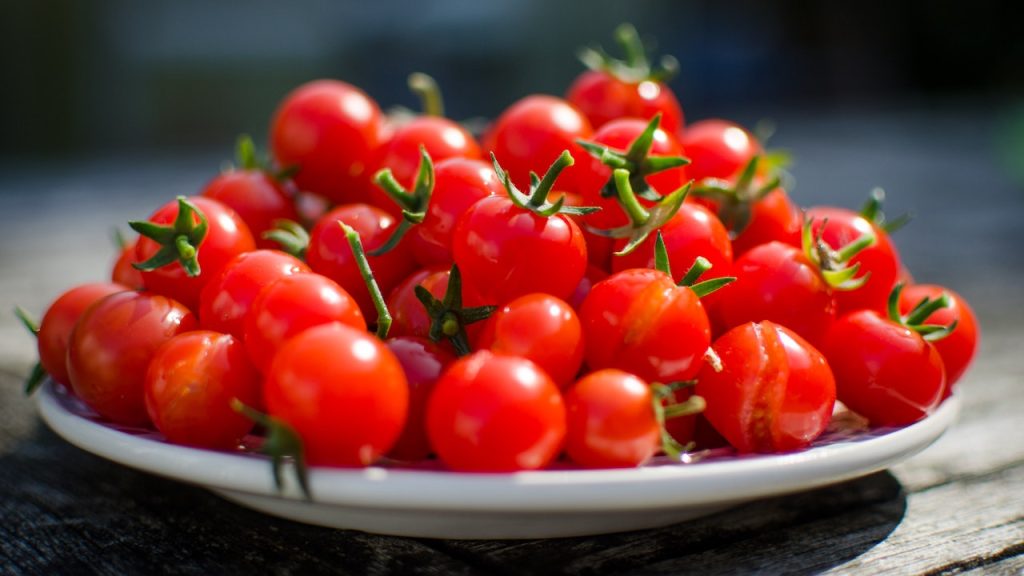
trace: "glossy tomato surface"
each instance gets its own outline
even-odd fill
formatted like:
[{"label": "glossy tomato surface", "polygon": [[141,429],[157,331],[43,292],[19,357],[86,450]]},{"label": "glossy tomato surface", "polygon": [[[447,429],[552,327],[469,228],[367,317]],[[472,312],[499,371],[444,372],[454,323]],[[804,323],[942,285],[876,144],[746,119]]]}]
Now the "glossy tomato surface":
[{"label": "glossy tomato surface", "polygon": [[424,338],[408,336],[389,338],[385,343],[401,364],[409,385],[409,408],[405,426],[398,440],[387,454],[389,458],[413,462],[425,459],[433,452],[426,430],[426,411],[428,402],[436,382],[445,369],[455,360],[455,356],[439,345]]},{"label": "glossy tomato surface", "polygon": [[68,342],[72,331],[81,316],[94,303],[108,295],[127,290],[126,286],[114,283],[89,283],[76,286],[63,293],[51,303],[41,320],[37,337],[37,344],[40,363],[45,371],[56,381],[65,385],[70,384],[67,368],[67,356]]},{"label": "glossy tomato surface", "polygon": [[658,114],[662,115],[662,128],[668,132],[675,134],[681,133],[684,123],[683,110],[676,96],[667,85],[661,82],[646,80],[639,82],[626,82],[604,71],[588,70],[579,75],[567,91],[566,99],[578,108],[588,119],[595,129],[599,128],[619,118],[637,118],[648,120]]},{"label": "glossy tomato surface", "polygon": [[232,170],[222,173],[209,182],[201,192],[202,196],[214,199],[233,209],[246,224],[254,237],[257,248],[278,248],[278,243],[263,237],[264,233],[274,228],[274,222],[282,219],[294,221],[299,219],[291,197],[286,193],[282,185],[270,174],[262,170]]},{"label": "glossy tomato surface", "polygon": [[565,395],[567,418],[566,451],[572,461],[587,468],[613,468],[639,466],[656,454],[661,444],[660,430],[655,412],[653,395],[648,384],[636,376],[619,370],[605,369],[589,373],[573,385]]},{"label": "glossy tomato surface", "polygon": [[955,321],[957,326],[949,335],[931,343],[942,357],[947,377],[947,397],[950,390],[960,379],[971,363],[977,351],[980,335],[977,317],[965,299],[957,293],[947,288],[931,284],[911,284],[903,289],[900,294],[899,309],[902,314],[906,314],[919,302],[925,298],[938,299],[945,293],[950,297],[950,305],[931,313],[925,320],[925,324],[949,326]]},{"label": "glossy tomato surface", "polygon": [[761,146],[749,132],[735,123],[719,119],[707,119],[690,124],[681,136],[681,143],[691,163],[687,168],[689,176],[697,181],[707,178],[730,179],[756,155],[762,153]]}]

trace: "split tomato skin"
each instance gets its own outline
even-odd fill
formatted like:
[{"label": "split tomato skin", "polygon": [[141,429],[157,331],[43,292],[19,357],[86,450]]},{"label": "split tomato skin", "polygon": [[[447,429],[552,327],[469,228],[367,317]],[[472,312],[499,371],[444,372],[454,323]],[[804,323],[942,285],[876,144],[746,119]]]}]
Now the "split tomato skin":
[{"label": "split tomato skin", "polygon": [[150,362],[159,347],[176,335],[197,329],[199,324],[191,311],[182,304],[161,295],[147,292],[123,291],[104,297],[88,308],[73,329],[68,344],[67,367],[72,388],[76,395],[101,416],[117,424],[142,427],[150,422],[144,400],[145,376]]},{"label": "split tomato skin", "polygon": [[270,145],[273,156],[281,167],[297,166],[298,170],[293,178],[299,188],[322,196],[336,203],[344,203],[368,201],[371,172],[376,149],[383,140],[382,115],[378,104],[359,88],[337,80],[318,80],[301,85],[286,96],[274,113],[270,133]]},{"label": "split tomato skin", "polygon": [[675,134],[681,133],[684,125],[684,116],[682,108],[676,96],[666,84],[651,80],[646,80],[639,82],[626,82],[604,71],[589,70],[580,74],[572,84],[566,94],[566,99],[580,110],[588,119],[596,130],[617,119],[628,117],[649,120],[659,113],[662,115],[661,125],[665,131]]},{"label": "split tomato skin", "polygon": [[688,175],[698,182],[706,178],[729,179],[738,173],[754,156],[763,153],[762,147],[748,131],[729,121],[718,119],[707,119],[690,124],[681,135],[681,144],[691,162],[687,167]]},{"label": "split tomato skin", "polygon": [[201,192],[202,196],[214,199],[233,209],[246,224],[253,235],[257,247],[266,249],[277,248],[277,242],[263,237],[264,233],[274,228],[275,221],[280,220],[298,221],[298,215],[291,199],[282,186],[272,175],[262,170],[230,170],[220,174],[209,182]]},{"label": "split tomato skin", "polygon": [[572,461],[586,468],[619,468],[639,466],[655,455],[661,447],[661,433],[655,412],[653,395],[648,384],[634,375],[616,369],[604,369],[589,373],[573,385],[565,394],[567,425],[565,450]]},{"label": "split tomato skin", "polygon": [[901,314],[906,314],[926,296],[934,300],[945,294],[949,295],[950,302],[948,307],[937,310],[925,318],[925,323],[948,326],[957,321],[955,329],[947,336],[931,343],[942,357],[947,377],[947,386],[943,396],[948,398],[953,387],[960,379],[971,363],[976,354],[980,336],[977,318],[970,306],[964,298],[950,289],[931,284],[912,284],[905,287],[900,295],[899,308]]},{"label": "split tomato skin", "polygon": [[37,345],[40,363],[45,371],[56,381],[66,386],[70,384],[67,366],[67,353],[70,336],[78,320],[91,305],[108,295],[128,290],[126,286],[115,283],[89,283],[74,287],[60,295],[49,307],[42,318],[37,336]]},{"label": "split tomato skin", "polygon": [[261,406],[261,376],[249,360],[242,342],[231,335],[200,330],[180,334],[160,345],[149,364],[145,380],[145,404],[150,420],[166,439],[173,443],[196,447],[227,450],[237,447],[240,441],[253,427],[252,421],[231,409],[232,400],[237,399],[247,406]]},{"label": "split tomato skin", "polygon": [[400,336],[386,340],[385,344],[393,352],[403,368],[409,387],[409,404],[408,415],[402,434],[387,454],[389,458],[402,461],[413,462],[425,459],[433,452],[426,430],[426,412],[429,399],[437,381],[448,365],[455,361],[455,356],[440,345],[425,338],[410,336]]},{"label": "split tomato skin", "polygon": [[288,424],[301,438],[308,463],[313,466],[364,467],[371,464],[393,447],[406,422],[409,398],[408,384],[400,363],[393,353],[373,335],[338,323],[331,323],[308,329],[287,341],[277,353],[266,376],[264,387],[264,400],[268,414]]},{"label": "split tomato skin", "polygon": [[836,375],[838,399],[853,411],[868,419],[873,426],[902,426],[918,421],[932,413],[944,397],[947,386],[947,378],[942,359],[936,348],[912,330],[884,317],[872,310],[862,310],[845,315],[837,320],[829,332],[823,350]]},{"label": "split tomato skin", "polygon": [[546,373],[531,361],[517,357],[496,355],[484,349],[458,360],[445,371],[435,385],[427,407],[427,430],[429,439],[441,461],[451,470],[467,472],[507,472],[542,469],[549,465],[561,450],[566,430],[566,417],[564,404],[558,388]]},{"label": "split tomato skin", "polygon": [[721,435],[740,453],[759,452],[780,453],[804,449],[824,431],[830,420],[836,398],[836,382],[829,364],[819,351],[793,331],[772,322],[747,323],[737,326],[717,339],[712,346],[721,360],[722,370],[716,371],[708,365],[698,374],[695,392],[706,400],[704,416]]}]

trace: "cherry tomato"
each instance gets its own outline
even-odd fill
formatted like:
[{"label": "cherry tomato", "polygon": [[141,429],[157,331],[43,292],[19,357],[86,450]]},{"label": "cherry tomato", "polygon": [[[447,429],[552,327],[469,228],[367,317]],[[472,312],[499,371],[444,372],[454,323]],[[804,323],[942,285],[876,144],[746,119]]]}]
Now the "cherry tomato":
[{"label": "cherry tomato", "polygon": [[239,338],[244,337],[244,321],[261,289],[275,280],[284,276],[311,271],[307,265],[293,256],[277,250],[257,250],[237,256],[227,264],[217,278],[207,284],[200,297],[199,318],[204,329],[230,334]]},{"label": "cherry tomato", "polygon": [[914,331],[881,315],[873,310],[862,310],[847,314],[836,321],[828,333],[823,350],[836,376],[838,399],[851,410],[865,417],[874,426],[899,426],[912,423],[930,414],[941,403],[947,383],[946,375],[941,356],[935,348]]},{"label": "cherry tomato", "polygon": [[586,297],[590,292],[594,285],[608,277],[608,273],[603,269],[593,265],[588,265],[587,269],[584,276],[581,280],[576,289],[568,301],[574,310],[579,310]]},{"label": "cherry tomato", "polygon": [[793,203],[783,188],[777,187],[750,205],[750,219],[739,233],[733,233],[732,247],[734,257],[738,257],[756,246],[772,241],[779,241],[797,247],[801,245],[801,236],[802,216],[800,210]]},{"label": "cherry tomato", "polygon": [[657,453],[661,445],[661,434],[654,407],[654,399],[648,384],[634,375],[616,369],[605,369],[593,372],[583,377],[568,390],[565,397],[567,420],[565,448],[570,459],[586,468],[604,468],[633,467],[644,463]]},{"label": "cherry tomato", "polygon": [[131,291],[124,291],[109,295],[94,303],[81,317],[72,332],[68,342],[67,369],[72,387],[76,395],[101,416],[117,424],[136,426],[147,425],[149,421],[144,401],[145,375],[150,362],[159,346],[176,335],[198,328],[198,323],[193,315],[184,305],[159,294]]},{"label": "cherry tomato", "polygon": [[[496,120],[484,137],[484,151],[491,151],[509,174],[514,184],[525,191],[530,185],[529,172],[543,174],[565,149],[579,162],[589,156],[576,141],[580,139],[589,140],[592,136],[592,128],[588,120],[572,105],[557,97],[545,95],[530,95],[509,106]],[[577,173],[584,170],[579,166],[568,167],[559,180],[559,189],[576,193],[579,189]]]},{"label": "cherry tomato", "polygon": [[559,453],[566,431],[565,407],[558,389],[544,371],[531,361],[517,357],[496,355],[488,351],[478,351],[457,361],[448,367],[436,383],[427,406],[427,430],[430,441],[440,459],[452,470],[472,472],[506,472],[541,469],[547,466]]},{"label": "cherry tomato", "polygon": [[680,287],[665,273],[657,270],[636,268],[619,272],[594,285],[582,306],[579,314],[585,338],[585,361],[590,369],[616,368],[632,373],[649,382],[665,383],[692,379],[700,369],[711,338],[709,321],[698,296],[689,287]]},{"label": "cherry tomato", "polygon": [[269,414],[289,425],[302,440],[307,461],[311,465],[359,467],[370,465],[394,445],[404,427],[408,409],[409,389],[401,364],[390,350],[373,335],[338,323],[331,323],[307,329],[286,342],[277,353],[266,376],[264,387],[264,400]]},{"label": "cherry tomato", "polygon": [[750,161],[754,156],[762,153],[762,147],[749,132],[734,123],[718,119],[710,119],[696,122],[687,126],[681,137],[681,143],[686,155],[692,162],[687,167],[688,176],[697,181],[707,178],[730,179]]},{"label": "cherry tomato", "polygon": [[382,116],[378,104],[359,89],[349,84],[334,80],[317,80],[300,86],[285,97],[274,114],[271,127],[270,142],[272,153],[282,167],[298,166],[298,171],[294,176],[294,181],[299,188],[325,197],[337,203],[360,202],[369,200],[371,173],[375,150],[382,141]]},{"label": "cherry tomato", "polygon": [[479,347],[500,354],[519,356],[533,361],[547,373],[558,387],[565,390],[575,379],[582,365],[584,345],[580,322],[574,310],[564,301],[547,294],[534,293],[516,298],[498,309],[486,322],[478,343]]},{"label": "cherry tomato", "polygon": [[965,299],[955,292],[941,286],[925,284],[910,284],[900,294],[899,309],[901,313],[906,314],[925,297],[935,300],[945,293],[950,297],[950,306],[935,311],[926,318],[925,323],[949,326],[954,321],[958,322],[956,328],[947,336],[931,343],[942,357],[947,377],[947,388],[944,395],[948,396],[950,390],[960,379],[973,360],[977,350],[979,338],[979,331],[976,316]]},{"label": "cherry tomato", "polygon": [[721,372],[707,366],[698,374],[696,392],[706,400],[704,416],[739,452],[788,452],[805,448],[824,431],[830,421],[836,397],[836,382],[828,363],[819,351],[794,332],[783,326],[766,321],[740,325],[720,337],[711,345],[721,360]]},{"label": "cherry tomato", "polygon": [[566,95],[566,99],[580,110],[595,128],[599,128],[619,118],[630,117],[648,120],[658,113],[662,114],[662,127],[668,132],[675,134],[681,133],[684,123],[684,116],[680,103],[669,87],[662,82],[647,80],[636,82],[623,81],[606,72],[590,70],[583,73],[573,82]]},{"label": "cherry tomato", "polygon": [[[178,261],[151,271],[142,272],[143,283],[146,289],[173,299],[194,310],[198,310],[200,293],[207,283],[217,277],[226,264],[235,256],[255,249],[255,241],[249,229],[235,212],[223,204],[213,199],[198,196],[187,199],[207,218],[209,229],[199,246],[197,260],[202,271],[198,276],[190,277]],[[156,224],[169,225],[178,217],[179,201],[173,201],[164,205],[150,216],[149,221]],[[136,245],[136,262],[145,262],[157,253],[161,246],[147,237],[140,237]],[[194,217],[193,222],[199,223],[198,217]]]},{"label": "cherry tomato", "polygon": [[436,382],[445,368],[455,360],[454,356],[437,344],[423,338],[408,336],[387,339],[385,344],[395,355],[401,364],[409,385],[409,406],[408,415],[402,434],[387,455],[391,458],[404,461],[416,461],[426,459],[433,451],[426,433],[426,410],[428,401]]},{"label": "cherry tomato", "polygon": [[248,406],[260,405],[261,378],[259,373],[249,361],[242,343],[231,335],[208,331],[194,331],[176,335],[157,349],[146,372],[144,390],[145,406],[150,419],[167,440],[173,443],[206,448],[229,449],[237,447],[240,441],[253,427],[252,421],[231,409],[231,401],[236,398]]},{"label": "cherry tomato", "polygon": [[[367,204],[347,204],[335,208],[323,216],[312,229],[306,261],[313,270],[330,278],[336,282],[356,300],[365,318],[376,322],[377,313],[344,232],[338,222],[343,222],[358,233],[364,250],[369,252],[384,245],[397,225],[396,220],[385,211]],[[382,294],[387,294],[416,267],[404,238],[394,249],[380,256],[366,256]]]},{"label": "cherry tomato", "polygon": [[126,245],[120,249],[119,253],[111,272],[111,281],[116,284],[119,284],[131,289],[144,289],[144,284],[142,273],[132,266],[136,261],[136,241]]},{"label": "cherry tomato", "polygon": [[40,363],[45,371],[56,381],[65,385],[70,384],[66,362],[69,338],[74,327],[85,311],[94,303],[108,295],[127,290],[126,286],[114,283],[90,283],[77,286],[63,293],[49,306],[40,323],[37,338],[37,343]]},{"label": "cherry tomato", "polygon": [[250,310],[244,315],[244,344],[253,363],[261,372],[267,372],[275,354],[288,339],[311,327],[332,322],[338,322],[360,330],[366,330],[366,322],[355,300],[343,289],[327,277],[313,273],[297,273],[279,277],[264,286],[252,302]]},{"label": "cherry tomato", "polygon": [[278,248],[277,242],[262,237],[264,233],[274,228],[274,221],[283,219],[296,221],[298,217],[294,204],[279,182],[271,174],[259,169],[243,170],[234,169],[220,174],[207,184],[201,193],[202,196],[217,200],[234,210],[245,223],[254,236],[257,248]]},{"label": "cherry tomato", "polygon": [[394,336],[413,336],[426,338],[429,333],[432,320],[426,309],[415,293],[415,286],[422,286],[439,299],[443,299],[448,281],[450,271],[446,268],[435,267],[417,270],[396,286],[389,295],[386,302],[392,317],[392,322],[390,334]]},{"label": "cherry tomato", "polygon": [[[733,265],[733,256],[732,247],[727,230],[718,218],[704,207],[693,203],[684,203],[670,220],[660,228],[669,259],[674,264],[673,275],[677,281],[682,278],[697,257],[705,257],[713,266],[701,279],[730,276]],[[650,235],[630,253],[622,256],[612,256],[612,271],[616,272],[632,268],[654,268],[655,252],[656,235]],[[615,250],[622,250],[629,239],[618,239],[615,244]]]}]

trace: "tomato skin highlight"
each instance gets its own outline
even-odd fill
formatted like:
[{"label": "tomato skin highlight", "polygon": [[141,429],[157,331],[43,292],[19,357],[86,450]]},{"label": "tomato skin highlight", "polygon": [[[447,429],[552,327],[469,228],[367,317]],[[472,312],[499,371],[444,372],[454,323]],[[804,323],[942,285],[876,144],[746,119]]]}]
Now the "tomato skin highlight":
[{"label": "tomato skin highlight", "polygon": [[86,310],[72,331],[68,344],[67,368],[73,391],[76,395],[101,416],[117,424],[140,426],[150,424],[144,401],[145,376],[150,362],[160,345],[178,334],[196,329],[198,325],[196,318],[184,305],[161,295],[146,292],[124,291],[109,295],[96,302]]},{"label": "tomato skin highlight", "polygon": [[932,413],[943,399],[947,385],[946,373],[939,353],[932,345],[915,332],[890,320],[871,310],[863,310],[847,314],[836,321],[829,333],[823,349],[836,375],[838,397],[848,408],[866,418],[874,426],[902,426],[918,421]]},{"label": "tomato skin highlight", "polygon": [[788,452],[804,449],[824,431],[830,420],[836,398],[836,382],[829,364],[819,351],[793,331],[772,322],[765,321],[758,323],[746,323],[732,329],[717,339],[712,347],[721,359],[723,371],[717,372],[708,365],[698,375],[695,393],[703,397],[707,404],[704,415],[714,428],[740,452]]},{"label": "tomato skin highlight", "polygon": [[157,429],[172,443],[204,448],[229,449],[237,447],[240,441],[253,427],[252,421],[232,409],[231,402],[236,398],[247,406],[259,406],[261,402],[261,376],[250,362],[241,341],[230,335],[201,330],[179,334],[159,347],[148,367],[145,380],[145,406],[150,419]]},{"label": "tomato skin highlight", "polygon": [[956,328],[947,336],[931,343],[942,357],[947,377],[947,386],[944,393],[944,398],[949,396],[953,387],[960,379],[971,363],[976,353],[980,338],[977,319],[973,311],[965,299],[954,291],[937,285],[925,284],[911,284],[903,289],[900,295],[899,308],[901,314],[906,314],[920,301],[926,297],[935,299],[946,293],[950,298],[950,306],[935,311],[925,319],[925,324],[949,325],[954,321],[958,322]]},{"label": "tomato skin highlight", "polygon": [[413,462],[425,459],[433,452],[426,430],[426,411],[430,396],[438,379],[443,372],[455,359],[454,355],[439,345],[424,338],[409,336],[403,336],[388,339],[385,344],[395,355],[401,364],[409,385],[409,406],[408,415],[402,434],[387,454],[392,459]]},{"label": "tomato skin highlight", "polygon": [[646,80],[639,82],[625,82],[603,71],[589,70],[580,74],[567,91],[566,99],[580,110],[588,119],[596,130],[617,119],[627,117],[649,120],[659,113],[662,114],[661,126],[667,132],[674,134],[682,132],[684,121],[683,110],[676,96],[665,83]]},{"label": "tomato skin highlight", "polygon": [[660,430],[654,410],[653,397],[649,385],[634,375],[616,369],[603,369],[588,374],[575,383],[565,394],[567,418],[566,451],[571,460],[586,468],[621,468],[641,465],[657,453],[661,444]]},{"label": "tomato skin highlight", "polygon": [[219,201],[234,210],[246,224],[253,235],[257,248],[271,249],[280,247],[275,241],[263,237],[264,233],[274,228],[274,221],[283,219],[297,221],[298,215],[291,199],[277,180],[270,174],[262,170],[231,170],[220,174],[210,181],[204,188],[200,195]]},{"label": "tomato skin highlight", "polygon": [[108,295],[128,290],[126,286],[115,283],[90,283],[77,286],[66,291],[51,303],[41,320],[37,337],[37,345],[40,363],[45,371],[56,381],[66,386],[70,384],[67,366],[67,353],[70,336],[78,320],[91,305]]},{"label": "tomato skin highlight", "polygon": [[687,167],[688,175],[698,182],[705,178],[731,179],[755,156],[763,152],[760,144],[748,131],[729,121],[718,119],[709,119],[696,122],[688,126],[681,136],[681,142],[686,156],[692,161]]},{"label": "tomato skin highlight", "polygon": [[517,357],[496,355],[484,350],[459,359],[446,370],[436,384],[427,406],[427,429],[430,440],[440,459],[452,470],[468,472],[507,472],[542,469],[549,465],[560,451],[566,431],[565,407],[557,387],[545,373],[531,361]]},{"label": "tomato skin highlight", "polygon": [[409,389],[402,367],[395,355],[374,335],[337,323],[332,323],[308,329],[286,342],[276,354],[265,379],[264,400],[268,413],[290,425],[302,439],[308,464],[313,466],[362,467],[372,464],[392,447],[402,432],[408,412]]}]

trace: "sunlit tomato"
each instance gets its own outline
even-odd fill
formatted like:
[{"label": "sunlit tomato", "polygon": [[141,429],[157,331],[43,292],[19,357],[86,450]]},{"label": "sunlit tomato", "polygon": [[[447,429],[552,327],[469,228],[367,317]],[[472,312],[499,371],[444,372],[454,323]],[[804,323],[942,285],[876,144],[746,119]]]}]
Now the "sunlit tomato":
[{"label": "sunlit tomato", "polygon": [[609,468],[638,466],[651,458],[661,447],[660,429],[655,412],[653,395],[648,384],[636,376],[619,370],[605,369],[593,372],[583,377],[568,390],[565,396],[567,423],[565,449],[570,459],[580,465],[589,468]]},{"label": "sunlit tomato", "polygon": [[[529,172],[544,174],[550,165],[567,149],[578,163],[589,156],[576,141],[580,139],[589,140],[592,135],[592,128],[589,122],[574,106],[557,97],[545,95],[530,95],[509,106],[496,120],[485,135],[483,143],[485,152],[493,152],[516,186],[523,190],[528,189],[530,183]],[[577,193],[579,187],[577,172],[583,171],[579,165],[567,168],[560,178],[558,189]]]},{"label": "sunlit tomato", "polygon": [[779,187],[771,191],[750,205],[750,219],[739,233],[734,233],[732,242],[733,254],[736,258],[756,246],[772,241],[779,241],[797,247],[801,246],[801,236],[802,216],[800,210],[791,200],[783,188]]},{"label": "sunlit tomato", "polygon": [[608,273],[604,270],[594,265],[588,265],[587,269],[584,276],[581,280],[576,289],[568,301],[574,310],[579,310],[582,304],[594,285],[608,277]]},{"label": "sunlit tomato", "polygon": [[636,82],[624,81],[605,71],[588,70],[580,75],[570,87],[565,98],[578,108],[596,129],[619,118],[630,117],[648,120],[658,113],[662,114],[661,126],[668,132],[675,134],[681,133],[684,123],[683,111],[677,98],[668,86],[662,82],[647,80]]},{"label": "sunlit tomato", "polygon": [[979,330],[976,316],[965,299],[955,292],[941,286],[924,284],[915,285],[911,284],[900,293],[899,309],[902,314],[908,313],[918,302],[927,297],[935,300],[944,293],[948,295],[950,300],[949,306],[933,312],[925,319],[925,323],[949,326],[954,320],[958,325],[949,335],[931,343],[942,357],[947,377],[947,396],[949,391],[959,380],[971,363],[976,353],[979,340]]},{"label": "sunlit tomato", "polygon": [[836,383],[829,365],[819,351],[794,332],[783,326],[766,321],[738,326],[717,339],[712,346],[721,360],[721,372],[707,365],[697,377],[696,393],[706,400],[704,416],[739,452],[788,452],[805,448],[824,431],[830,420],[836,398]]},{"label": "sunlit tomato", "polygon": [[586,244],[578,225],[564,214],[545,217],[516,206],[506,196],[490,196],[472,205],[458,222],[453,237],[453,256],[462,273],[466,286],[480,296],[484,302],[501,305],[519,296],[535,292],[545,292],[564,300],[569,298],[583,277],[587,263]]},{"label": "sunlit tomato", "polygon": [[855,278],[866,278],[864,285],[854,290],[835,292],[838,314],[861,309],[869,309],[884,313],[889,295],[896,282],[901,267],[899,257],[886,232],[856,212],[840,207],[810,207],[806,212],[806,217],[812,219],[812,230],[815,235],[823,225],[822,240],[834,250],[839,250],[866,234],[873,234],[876,241],[859,252],[849,261],[851,266],[860,264],[860,271]]},{"label": "sunlit tomato", "polygon": [[144,392],[146,410],[152,423],[170,442],[203,448],[230,449],[236,447],[240,441],[253,427],[252,421],[232,409],[231,402],[236,398],[250,407],[261,404],[261,376],[249,360],[241,342],[230,335],[207,331],[194,331],[181,334],[167,341],[157,349],[146,372]]},{"label": "sunlit tomato", "polygon": [[649,382],[671,382],[692,379],[700,369],[711,338],[709,321],[699,298],[690,288],[679,286],[666,274],[657,270],[637,268],[619,272],[594,285],[581,307],[579,317],[586,337],[585,362],[590,369],[616,368],[632,373]]},{"label": "sunlit tomato", "polygon": [[102,298],[111,294],[127,290],[126,286],[114,283],[90,283],[77,286],[63,293],[49,306],[40,323],[37,338],[37,343],[40,363],[45,371],[56,381],[66,386],[70,383],[66,365],[68,342],[73,328],[87,308]]},{"label": "sunlit tomato", "polygon": [[[732,245],[725,227],[717,217],[702,206],[690,203],[683,203],[676,214],[666,223],[660,229],[669,259],[673,266],[673,276],[678,282],[698,257],[705,257],[713,266],[701,279],[730,276],[733,263]],[[655,263],[655,251],[656,235],[650,235],[629,254],[612,257],[612,271],[616,272],[632,268],[653,268]],[[615,249],[620,250],[625,247],[628,239],[618,239],[615,244]]]},{"label": "sunlit tomato", "polygon": [[333,80],[317,80],[298,87],[284,98],[273,116],[270,137],[271,153],[282,167],[296,166],[298,170],[293,179],[299,188],[325,197],[337,203],[368,201],[372,164],[375,150],[382,140],[381,127],[381,112],[376,102],[359,89],[349,84]]},{"label": "sunlit tomato", "polygon": [[434,188],[423,221],[409,233],[409,242],[416,260],[421,266],[449,266],[453,262],[452,251],[452,235],[458,218],[476,201],[487,196],[505,194],[504,189],[491,165],[482,161],[460,158],[453,158],[436,163],[435,167]]},{"label": "sunlit tomato", "polygon": [[144,401],[144,382],[148,365],[159,347],[176,335],[196,329],[198,324],[194,316],[184,305],[158,294],[125,290],[106,296],[87,309],[74,328],[68,342],[67,367],[71,385],[76,395],[101,416],[117,424],[141,426],[149,423]]},{"label": "sunlit tomato", "polygon": [[756,155],[762,153],[762,147],[749,132],[734,123],[718,119],[710,119],[696,122],[687,126],[680,139],[686,156],[692,161],[687,167],[689,177],[699,181],[705,178],[730,179]]},{"label": "sunlit tomato", "polygon": [[267,374],[264,386],[264,398],[268,414],[290,425],[302,440],[307,461],[311,465],[358,467],[370,465],[394,445],[404,427],[408,408],[409,390],[401,364],[390,350],[373,335],[338,323],[332,323],[311,328],[288,340],[277,353]]},{"label": "sunlit tomato", "polygon": [[[347,204],[335,208],[323,216],[312,229],[306,259],[313,270],[330,278],[336,282],[355,299],[368,323],[376,323],[377,313],[348,241],[339,222],[343,222],[358,233],[364,250],[368,252],[383,246],[390,237],[398,223],[387,212],[367,204]],[[380,256],[366,256],[382,294],[386,295],[415,268],[407,243],[403,240],[394,249]]]},{"label": "sunlit tomato", "polygon": [[885,317],[872,310],[862,310],[847,314],[836,321],[828,333],[823,350],[835,374],[839,399],[851,410],[868,419],[873,426],[897,426],[909,424],[927,416],[937,407],[943,398],[947,380],[941,356],[935,348],[914,331]]},{"label": "sunlit tomato", "polygon": [[[207,234],[199,245],[197,258],[201,271],[198,276],[190,277],[178,261],[151,271],[142,272],[143,283],[146,289],[173,299],[194,310],[198,310],[200,293],[206,284],[217,276],[227,263],[237,255],[255,249],[255,241],[249,229],[235,212],[223,204],[213,199],[198,196],[187,199],[207,218],[209,226]],[[173,201],[161,207],[148,218],[150,222],[163,225],[172,225],[178,215],[179,202]],[[160,247],[155,241],[141,236],[136,245],[136,262],[144,262],[156,254]],[[198,217],[193,217],[194,222],[198,223]]]},{"label": "sunlit tomato", "polygon": [[448,281],[450,271],[446,268],[435,267],[417,270],[396,286],[387,297],[387,306],[392,316],[392,322],[390,334],[394,336],[406,336],[427,337],[431,326],[431,319],[426,309],[415,293],[415,286],[422,286],[438,299],[443,299]]},{"label": "sunlit tomato", "polygon": [[293,256],[277,250],[256,250],[251,252],[240,254],[227,264],[217,278],[208,283],[201,294],[199,312],[200,321],[204,329],[227,333],[242,339],[244,333],[244,319],[251,309],[254,301],[262,288],[275,280],[284,276],[311,271],[307,265]]},{"label": "sunlit tomato", "polygon": [[246,224],[254,236],[258,248],[278,248],[274,241],[262,237],[264,233],[274,228],[274,221],[283,219],[295,221],[299,219],[292,200],[272,175],[262,170],[255,169],[247,170],[236,169],[221,173],[206,185],[201,195],[221,202],[235,211]]},{"label": "sunlit tomato", "polygon": [[561,389],[567,388],[575,379],[581,367],[584,351],[584,342],[579,320],[575,312],[566,302],[548,294],[533,293],[516,298],[498,309],[484,325],[483,331],[478,341],[478,346],[496,353],[523,357],[532,361],[542,368]]},{"label": "sunlit tomato", "polygon": [[423,338],[406,336],[387,339],[385,344],[395,355],[401,364],[409,385],[409,408],[405,426],[399,439],[387,454],[390,458],[406,461],[417,461],[427,458],[433,451],[426,433],[426,407],[436,382],[445,368],[455,360],[454,356],[437,344]]},{"label": "sunlit tomato", "polygon": [[507,472],[545,468],[559,454],[566,431],[566,418],[564,405],[558,389],[544,371],[531,361],[518,357],[496,355],[488,351],[478,351],[451,364],[434,386],[427,408],[427,430],[429,439],[441,461],[452,470],[479,472]]},{"label": "sunlit tomato", "polygon": [[358,306],[352,297],[333,281],[326,277],[315,273],[299,273],[278,277],[260,290],[244,317],[244,344],[253,363],[262,373],[266,371],[278,349],[290,338],[311,327],[332,322],[338,322],[360,330],[366,330],[366,323]]}]

